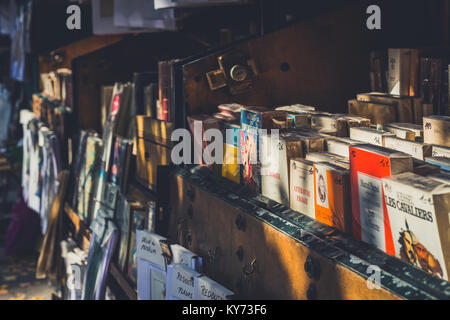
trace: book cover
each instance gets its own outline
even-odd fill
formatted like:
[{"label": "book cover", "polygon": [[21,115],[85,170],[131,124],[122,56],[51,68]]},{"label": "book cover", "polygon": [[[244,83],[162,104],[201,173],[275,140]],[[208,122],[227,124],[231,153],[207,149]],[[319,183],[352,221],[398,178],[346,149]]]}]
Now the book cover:
[{"label": "book cover", "polygon": [[393,242],[382,185],[382,178],[405,172],[413,172],[413,162],[411,156],[392,150],[372,145],[360,145],[350,146],[350,172],[352,207],[352,222],[353,236],[358,239],[373,245],[383,251],[392,254],[394,249]]},{"label": "book cover", "polygon": [[324,162],[320,162],[314,164],[315,218],[317,221],[336,228],[342,232],[351,233],[351,223],[352,219],[350,207],[350,186],[349,171],[333,164]]},{"label": "book cover", "polygon": [[450,210],[450,186],[438,181],[410,173],[405,173],[382,179],[388,212],[394,243],[394,249],[391,253],[406,262],[410,263],[423,270],[443,279],[449,280],[450,262],[450,251],[448,239],[448,232],[450,228],[448,214]]},{"label": "book cover", "polygon": [[314,190],[314,163],[310,161],[300,158],[291,159],[290,166],[291,166],[290,173],[290,208],[295,211],[299,212],[313,218],[315,217]]},{"label": "book cover", "polygon": [[273,200],[286,205],[289,206],[289,180],[290,160],[293,158],[302,157],[303,153],[302,139],[293,132],[288,132],[275,135],[270,134],[261,136],[261,187],[263,195]]}]

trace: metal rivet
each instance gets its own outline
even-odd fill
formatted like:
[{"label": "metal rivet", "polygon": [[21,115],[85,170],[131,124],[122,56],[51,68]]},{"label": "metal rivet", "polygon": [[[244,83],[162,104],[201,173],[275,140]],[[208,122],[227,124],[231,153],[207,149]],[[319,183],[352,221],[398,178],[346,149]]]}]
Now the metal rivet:
[{"label": "metal rivet", "polygon": [[246,68],[240,65],[236,65],[232,67],[230,71],[230,77],[235,81],[240,82],[245,80],[246,78],[247,80],[248,73]]}]

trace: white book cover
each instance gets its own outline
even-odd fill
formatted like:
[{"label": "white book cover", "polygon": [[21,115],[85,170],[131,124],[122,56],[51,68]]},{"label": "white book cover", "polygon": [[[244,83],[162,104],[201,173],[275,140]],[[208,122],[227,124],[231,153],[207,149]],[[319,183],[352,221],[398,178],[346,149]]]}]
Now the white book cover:
[{"label": "white book cover", "polygon": [[437,222],[438,220],[437,215],[444,214],[446,219],[448,219],[448,212],[442,212],[448,210],[448,205],[446,208],[436,202],[435,204],[433,195],[446,194],[450,194],[450,187],[440,182],[411,173],[406,173],[383,179],[383,183],[387,207],[395,249],[395,255],[402,260],[410,263],[434,275],[442,278],[448,280],[448,272],[441,242],[441,238],[448,242],[448,234],[440,236]]}]

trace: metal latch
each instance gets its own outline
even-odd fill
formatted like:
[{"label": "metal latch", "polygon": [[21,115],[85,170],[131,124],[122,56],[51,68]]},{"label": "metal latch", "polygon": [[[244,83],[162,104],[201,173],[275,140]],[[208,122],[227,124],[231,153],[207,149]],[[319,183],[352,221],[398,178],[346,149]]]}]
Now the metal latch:
[{"label": "metal latch", "polygon": [[220,69],[211,71],[206,74],[207,79],[211,90],[217,90],[224,87],[228,87],[231,94],[234,95],[244,93],[253,87],[254,77],[258,74],[254,60],[243,53],[238,51],[231,51],[218,57],[218,62]]}]

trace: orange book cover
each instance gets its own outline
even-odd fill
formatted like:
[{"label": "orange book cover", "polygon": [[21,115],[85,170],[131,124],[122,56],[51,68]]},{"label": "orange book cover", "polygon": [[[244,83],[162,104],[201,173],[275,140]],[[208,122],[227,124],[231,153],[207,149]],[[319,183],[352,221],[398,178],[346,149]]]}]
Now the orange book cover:
[{"label": "orange book cover", "polygon": [[413,170],[412,157],[403,153],[377,146],[364,144],[362,145],[350,146],[350,173],[352,205],[352,227],[354,237],[358,239],[373,245],[389,254],[395,254],[394,247],[382,183],[382,178],[387,177],[404,172],[410,172]]},{"label": "orange book cover", "polygon": [[343,232],[351,233],[351,222],[350,201],[349,197],[350,193],[349,178],[349,171],[342,168],[326,162],[314,163],[314,179],[315,201],[315,218],[320,222],[338,229]]}]

